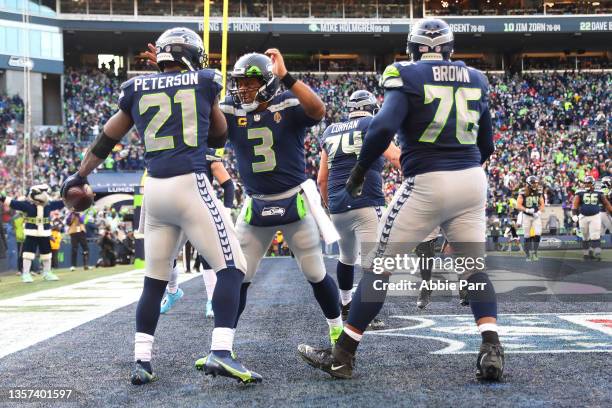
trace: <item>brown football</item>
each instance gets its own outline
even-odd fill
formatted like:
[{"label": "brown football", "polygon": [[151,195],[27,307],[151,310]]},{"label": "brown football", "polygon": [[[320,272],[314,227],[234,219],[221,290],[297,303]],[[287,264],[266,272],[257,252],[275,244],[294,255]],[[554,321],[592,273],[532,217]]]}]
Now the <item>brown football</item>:
[{"label": "brown football", "polygon": [[65,200],[64,200],[67,207],[75,211],[83,211],[89,208],[93,204],[94,198],[94,193],[89,185],[85,184],[80,186],[74,186],[68,189]]}]

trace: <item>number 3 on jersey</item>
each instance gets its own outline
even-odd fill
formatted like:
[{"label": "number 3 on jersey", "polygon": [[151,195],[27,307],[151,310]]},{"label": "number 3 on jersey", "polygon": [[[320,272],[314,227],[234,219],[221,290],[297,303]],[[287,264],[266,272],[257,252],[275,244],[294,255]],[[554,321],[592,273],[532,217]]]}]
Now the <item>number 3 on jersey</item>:
[{"label": "number 3 on jersey", "polygon": [[263,157],[263,161],[253,162],[252,165],[252,169],[254,173],[273,171],[276,166],[276,159],[275,154],[272,148],[274,141],[272,131],[267,127],[258,128],[248,129],[248,133],[247,136],[249,140],[254,139],[261,139],[261,143],[254,146],[254,155]]},{"label": "number 3 on jersey", "polygon": [[425,130],[419,140],[421,142],[434,143],[446,125],[447,121],[452,109],[454,103],[456,107],[456,137],[461,144],[475,144],[477,139],[478,126],[478,122],[480,118],[480,112],[468,108],[468,101],[478,101],[481,97],[482,92],[480,88],[473,88],[459,87],[455,93],[453,86],[424,85],[424,104],[430,104],[436,99],[440,100],[438,108],[432,121]]}]

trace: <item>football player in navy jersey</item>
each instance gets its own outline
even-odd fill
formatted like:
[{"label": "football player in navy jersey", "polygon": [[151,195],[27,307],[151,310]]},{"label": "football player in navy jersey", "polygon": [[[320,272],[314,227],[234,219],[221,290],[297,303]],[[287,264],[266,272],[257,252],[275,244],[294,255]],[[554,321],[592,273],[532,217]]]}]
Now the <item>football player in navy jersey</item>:
[{"label": "football player in navy jersey", "polygon": [[217,71],[205,69],[206,55],[201,38],[194,32],[186,28],[173,28],[163,33],[156,42],[156,56],[160,73],[133,78],[122,85],[118,112],[105,124],[103,132],[91,145],[77,173],[69,177],[62,186],[63,198],[70,187],[87,184],[87,177],[108,155],[119,140],[135,125],[145,142],[145,161],[147,173],[143,206],[146,261],[144,287],[136,311],[135,362],[131,375],[131,384],[140,385],[157,380],[151,366],[153,337],[160,313],[160,305],[178,249],[179,238],[183,232],[199,253],[205,257],[217,274],[218,279],[213,297],[215,324],[212,334],[211,349],[204,368],[206,374],[227,376],[246,383],[261,381],[261,376],[247,369],[232,357],[234,326],[238,310],[240,289],[246,269],[246,262],[230,218],[221,208],[206,175],[206,148],[211,147],[224,147],[227,125],[218,103],[219,92],[222,88],[221,76]]},{"label": "football player in navy jersey", "polygon": [[[276,232],[280,230],[294,255],[300,269],[312,287],[315,298],[319,304],[328,323],[331,343],[335,342],[342,329],[337,284],[326,272],[323,260],[318,224],[312,206],[318,206],[315,210],[322,210],[319,196],[309,198],[305,171],[304,140],[307,129],[319,123],[325,114],[325,106],[319,97],[302,81],[294,79],[287,71],[281,53],[276,49],[268,49],[265,54],[251,53],[244,55],[237,60],[230,74],[230,94],[220,106],[227,119],[229,140],[235,151],[239,175],[248,196],[236,223],[236,228],[247,262],[247,273],[242,287],[239,314],[243,311],[249,285]],[[280,92],[281,82],[288,91]]]},{"label": "football player in navy jersey", "polygon": [[538,261],[538,250],[542,232],[542,224],[541,215],[544,210],[545,203],[544,196],[541,190],[539,181],[536,176],[530,175],[526,180],[526,187],[519,191],[516,208],[521,212],[519,216],[520,221],[519,224],[523,227],[525,243],[524,248],[527,261]]},{"label": "football player in navy jersey", "polygon": [[401,163],[405,180],[384,215],[378,233],[378,247],[365,258],[363,276],[354,295],[347,323],[342,333],[331,350],[299,345],[298,352],[309,364],[339,378],[351,378],[358,345],[367,326],[382,308],[388,287],[389,277],[395,268],[386,269],[382,266],[397,255],[407,254],[439,225],[452,246],[456,261],[465,261],[464,268],[456,268],[462,283],[468,290],[468,300],[483,340],[477,360],[477,379],[500,380],[503,373],[504,357],[497,331],[497,303],[494,289],[484,267],[484,251],[486,239],[486,218],[485,213],[487,178],[482,166],[494,150],[492,124],[488,103],[488,81],[482,72],[466,66],[462,61],[450,61],[454,43],[453,33],[447,23],[439,19],[424,19],[412,25],[407,50],[413,61],[395,63],[386,68],[380,81],[385,93],[384,104],[369,126],[358,160],[346,184],[347,191],[354,196],[360,195],[367,171],[387,149],[397,132],[401,150]]},{"label": "football player in navy jersey", "polygon": [[576,191],[572,209],[573,215],[572,217],[573,221],[578,223],[582,234],[584,251],[583,259],[595,259],[601,262],[601,225],[600,206],[604,207],[608,214],[612,212],[612,207],[610,203],[603,192],[595,189],[595,179],[591,176],[586,176],[583,182],[583,188]]},{"label": "football player in navy jersey", "polygon": [[[326,129],[320,139],[322,148],[318,175],[317,179],[323,200],[328,207],[333,222],[341,237],[339,244],[339,259],[337,265],[337,277],[341,300],[343,321],[348,317],[351,302],[354,276],[354,267],[360,251],[360,244],[374,244],[379,221],[385,202],[381,172],[386,158],[396,167],[400,167],[400,150],[392,143],[382,157],[378,158],[366,174],[362,196],[355,198],[351,197],[344,188],[351,171],[357,160],[364,136],[373,117],[379,109],[375,96],[367,90],[359,90],[352,93],[347,102],[349,112],[347,121],[331,124]],[[370,327],[374,329],[384,329],[384,323],[375,318]]]}]

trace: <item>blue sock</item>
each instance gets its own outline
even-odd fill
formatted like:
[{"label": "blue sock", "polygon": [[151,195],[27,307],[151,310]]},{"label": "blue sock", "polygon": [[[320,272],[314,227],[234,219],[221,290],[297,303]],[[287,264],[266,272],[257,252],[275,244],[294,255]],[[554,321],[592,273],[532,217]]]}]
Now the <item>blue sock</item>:
[{"label": "blue sock", "polygon": [[[383,291],[383,284],[389,282],[389,275],[375,274],[371,272],[364,271],[363,275],[355,293],[354,293],[347,323],[352,326],[363,332],[365,331],[368,325],[378,314],[382,308],[385,300],[387,291],[385,285]],[[377,287],[382,290],[376,290]]]},{"label": "blue sock", "polygon": [[340,316],[340,303],[338,289],[334,280],[327,274],[326,274],[323,280],[317,283],[309,282],[313,289],[314,295],[324,314],[327,319],[333,319]]},{"label": "blue sock", "polygon": [[336,269],[338,285],[339,289],[344,290],[352,290],[353,286],[354,276],[354,265],[347,265],[339,261],[338,260],[337,267],[337,271]]},{"label": "blue sock", "polygon": [[236,328],[241,315],[244,310],[246,305],[247,295],[248,289],[251,283],[249,282],[243,282],[240,289],[240,297],[239,306],[237,314],[233,328],[235,329]]},{"label": "blue sock", "polygon": [[244,277],[244,273],[235,268],[227,268],[217,272],[217,281],[213,295],[212,305],[214,313],[215,327],[220,327],[233,328],[235,323],[240,301],[240,290]]},{"label": "blue sock", "polygon": [[153,336],[157,325],[160,313],[160,304],[164,294],[168,282],[147,277],[145,277],[144,280],[143,290],[136,309],[136,332],[145,333]]},{"label": "blue sock", "polygon": [[485,286],[474,290],[468,289],[468,295],[469,303],[476,321],[483,317],[492,317],[497,318],[497,308],[496,293],[487,273],[480,272],[473,275],[468,278],[468,283],[481,283]]}]

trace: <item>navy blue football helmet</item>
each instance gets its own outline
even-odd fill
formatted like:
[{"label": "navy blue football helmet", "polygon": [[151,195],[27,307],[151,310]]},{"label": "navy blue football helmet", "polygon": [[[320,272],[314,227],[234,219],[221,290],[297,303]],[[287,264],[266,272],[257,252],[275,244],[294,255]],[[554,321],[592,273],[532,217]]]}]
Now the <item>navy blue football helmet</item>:
[{"label": "navy blue football helmet", "polygon": [[417,22],[411,27],[411,31],[408,36],[407,45],[407,53],[411,56],[414,61],[420,60],[424,54],[440,54],[444,60],[449,60],[454,48],[454,35],[449,25],[444,20],[433,18],[426,18]]},{"label": "navy blue football helmet", "polygon": [[199,35],[192,30],[184,27],[175,27],[164,32],[157,40],[155,45],[156,47],[157,65],[162,72],[165,65],[169,63],[179,64],[192,72],[204,68],[207,64],[207,55],[204,49],[203,42]]},{"label": "navy blue football helmet", "polygon": [[367,115],[368,114],[375,114],[378,112],[379,108],[376,98],[372,93],[366,90],[359,90],[352,93],[349,98],[347,104],[349,111],[349,118]]}]

